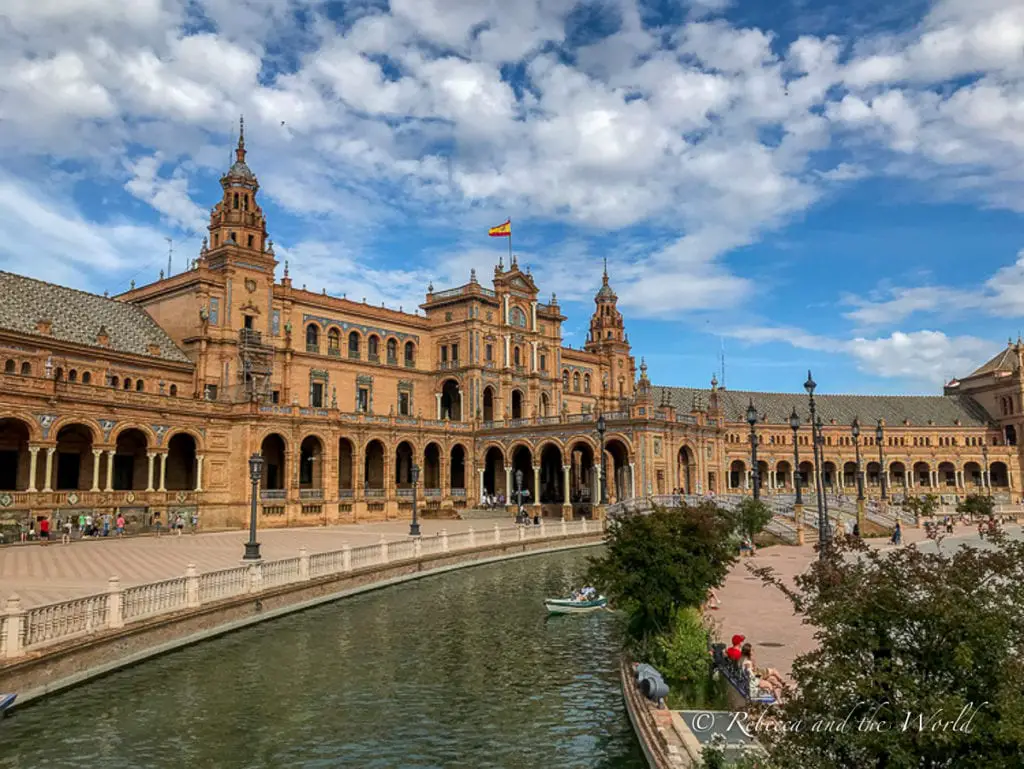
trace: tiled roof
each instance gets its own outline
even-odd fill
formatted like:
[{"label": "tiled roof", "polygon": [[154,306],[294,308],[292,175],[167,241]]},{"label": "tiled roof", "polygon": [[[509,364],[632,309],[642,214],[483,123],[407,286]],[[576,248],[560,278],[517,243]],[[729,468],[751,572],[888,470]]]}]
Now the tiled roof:
[{"label": "tiled roof", "polygon": [[1008,345],[993,358],[971,373],[967,378],[978,376],[999,371],[1003,371],[1012,373],[1017,366],[1018,359],[1017,352],[1013,346]]},{"label": "tiled roof", "polygon": [[[40,335],[37,325],[41,319],[52,323],[48,336],[62,341],[94,347],[100,346],[96,339],[102,326],[110,339],[108,348],[115,351],[183,363],[191,362],[185,354],[145,310],[135,305],[7,272],[0,271],[0,329],[32,335]],[[158,356],[150,355],[149,348],[152,343],[160,347]]]},{"label": "tiled roof", "polygon": [[[989,424],[991,418],[978,403],[966,395],[950,396],[836,395],[815,394],[816,409],[827,426],[833,418],[839,424],[849,425],[855,417],[859,418],[864,429],[873,429],[878,418],[883,418],[886,425],[901,426],[906,418],[914,426],[927,426],[930,420],[937,426],[953,426],[959,418],[961,426],[983,426]],[[808,418],[808,399],[806,393],[767,393],[719,389],[719,402],[728,422],[745,422],[747,406],[752,400],[759,413],[765,415],[769,423],[786,424],[794,407],[805,422]],[[706,389],[658,386],[654,388],[654,403],[660,404],[666,393],[677,410],[688,413],[696,400],[702,410],[707,407],[711,391]]]}]

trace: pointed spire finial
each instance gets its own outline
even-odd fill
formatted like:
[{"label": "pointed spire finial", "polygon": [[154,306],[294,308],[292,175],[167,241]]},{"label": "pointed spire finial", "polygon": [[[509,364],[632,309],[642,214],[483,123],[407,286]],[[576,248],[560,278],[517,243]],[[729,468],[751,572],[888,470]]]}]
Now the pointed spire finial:
[{"label": "pointed spire finial", "polygon": [[471,268],[470,281],[472,283],[478,283],[475,268]]},{"label": "pointed spire finial", "polygon": [[244,116],[240,116],[239,129],[239,137],[236,152],[236,158],[237,162],[244,162],[246,152],[245,148],[244,129]]},{"label": "pointed spire finial", "polygon": [[284,271],[284,278],[288,278],[289,276],[289,262],[286,258],[285,262]]},{"label": "pointed spire finial", "polygon": [[604,265],[603,276],[603,277],[606,282],[608,278],[607,261],[607,256],[605,256],[603,260]]}]

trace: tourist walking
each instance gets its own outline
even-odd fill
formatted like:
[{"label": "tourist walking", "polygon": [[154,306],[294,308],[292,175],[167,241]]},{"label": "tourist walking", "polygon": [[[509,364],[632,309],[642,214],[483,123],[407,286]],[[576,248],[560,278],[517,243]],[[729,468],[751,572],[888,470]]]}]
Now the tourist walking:
[{"label": "tourist walking", "polygon": [[124,535],[126,523],[125,519],[123,515],[119,513],[116,522],[116,535],[119,537],[123,537]]},{"label": "tourist walking", "polygon": [[49,542],[50,522],[48,517],[43,517],[39,523],[39,533],[40,539],[44,544],[48,544]]},{"label": "tourist walking", "polygon": [[61,540],[62,544],[70,544],[72,535],[73,525],[73,520],[69,517],[63,524]]},{"label": "tourist walking", "polygon": [[895,526],[890,542],[894,545],[900,545],[902,537],[902,530],[900,521],[897,520]]}]

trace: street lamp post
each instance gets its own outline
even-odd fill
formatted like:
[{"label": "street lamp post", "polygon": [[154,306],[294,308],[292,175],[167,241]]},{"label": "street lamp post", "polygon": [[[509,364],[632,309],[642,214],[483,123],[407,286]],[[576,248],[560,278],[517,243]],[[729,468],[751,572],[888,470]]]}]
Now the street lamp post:
[{"label": "street lamp post", "polygon": [[828,526],[827,516],[823,504],[823,499],[821,477],[821,466],[819,457],[818,426],[816,415],[816,409],[813,395],[816,385],[809,370],[804,387],[809,397],[809,406],[812,429],[812,446],[816,479],[816,491],[818,514],[819,558],[823,559],[828,540],[827,530]]},{"label": "street lamp post", "polygon": [[823,432],[823,422],[820,413],[815,420],[815,425],[817,432],[817,442],[819,458],[822,466],[822,470],[819,474],[819,479],[821,488],[822,502],[826,524],[830,526],[830,522],[828,506],[827,491],[824,475],[824,460],[825,440]]},{"label": "street lamp post", "polygon": [[789,418],[790,425],[793,432],[794,458],[794,464],[793,479],[795,490],[795,505],[802,505],[801,485],[799,479],[799,461],[798,432],[800,425],[800,419],[794,407]]},{"label": "street lamp post", "polygon": [[259,486],[264,464],[264,458],[259,453],[253,453],[249,459],[249,464],[251,487],[250,533],[249,540],[245,545],[245,549],[243,557],[243,561],[261,561],[260,546],[256,539],[257,513],[257,503],[259,492]]},{"label": "street lamp post", "polygon": [[851,433],[853,437],[855,447],[856,467],[857,498],[858,502],[864,502],[864,477],[862,469],[859,444],[860,428],[859,418],[855,417],[851,425]]},{"label": "street lamp post", "polygon": [[515,478],[517,502],[517,510],[516,523],[520,524],[524,523],[524,513],[522,503],[522,491],[523,473],[521,469],[517,469],[515,472]]},{"label": "street lamp post", "polygon": [[409,534],[411,536],[421,536],[420,527],[418,522],[417,509],[417,488],[420,471],[418,464],[413,464],[411,469],[412,489],[412,519]]},{"label": "street lamp post", "polygon": [[986,494],[989,498],[991,495],[991,484],[989,462],[987,444],[983,443],[982,447],[983,459],[983,468],[982,479]]},{"label": "street lamp post", "polygon": [[760,497],[760,477],[757,456],[757,437],[755,428],[758,420],[758,414],[751,398],[746,414],[747,421],[750,427],[751,463],[751,473],[753,484],[753,498],[757,501]]},{"label": "street lamp post", "polygon": [[[598,497],[600,505],[607,504],[607,499],[605,473],[605,444],[606,422],[602,412],[598,418],[596,428],[599,436],[600,452],[599,477],[599,492]],[[618,499],[622,499],[621,493]]]},{"label": "street lamp post", "polygon": [[879,418],[877,423],[876,432],[876,440],[878,447],[880,470],[880,488],[881,498],[883,502],[887,500],[887,472],[885,466],[885,461],[883,452],[884,436],[883,420]]}]

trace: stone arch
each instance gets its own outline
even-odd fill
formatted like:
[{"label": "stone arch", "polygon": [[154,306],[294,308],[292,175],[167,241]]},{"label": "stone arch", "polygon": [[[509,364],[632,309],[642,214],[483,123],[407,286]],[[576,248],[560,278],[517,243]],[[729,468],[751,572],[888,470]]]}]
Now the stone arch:
[{"label": "stone arch", "polygon": [[510,414],[512,419],[521,419],[525,417],[524,408],[524,396],[521,390],[517,388],[512,390],[511,397],[511,407]]},{"label": "stone arch", "polygon": [[13,359],[6,359],[4,367],[4,374],[16,374],[16,361]]},{"label": "stone arch", "polygon": [[282,491],[286,489],[287,473],[288,440],[280,433],[269,429],[260,439],[260,453],[265,461],[259,487],[263,490],[277,490]]},{"label": "stone arch", "polygon": [[116,443],[121,434],[128,430],[137,430],[143,433],[146,439],[150,451],[154,451],[161,448],[160,442],[157,436],[149,426],[141,423],[133,422],[125,422],[117,424],[111,432],[109,440],[112,444]]},{"label": "stone arch", "polygon": [[913,464],[913,475],[915,485],[928,487],[932,486],[930,468],[929,463],[925,461],[919,461]]},{"label": "stone arch", "polygon": [[842,473],[843,487],[857,487],[857,466],[855,461],[846,461],[843,465]]},{"label": "stone arch", "polygon": [[396,446],[394,452],[394,473],[396,488],[401,489],[412,489],[412,467],[417,456],[417,449],[413,441],[404,438]]},{"label": "stone arch", "polygon": [[184,426],[180,427],[175,427],[170,430],[165,437],[165,442],[169,443],[170,440],[177,435],[185,434],[190,436],[195,441],[197,453],[202,453],[205,449],[205,442],[202,433],[197,429],[191,427]]},{"label": "stone arch", "polygon": [[53,474],[48,483],[45,477],[45,464],[41,473],[44,479],[43,489],[49,486],[58,490],[85,490],[91,488],[91,481],[95,477],[97,458],[93,452],[95,445],[95,434],[84,421],[65,421],[62,425],[51,432],[55,441],[55,459],[52,470]]},{"label": "stone arch", "polygon": [[[61,429],[71,424],[79,424],[89,429],[91,442],[94,444],[99,444],[104,442],[104,431],[96,421],[87,417],[61,416],[51,425],[48,434],[51,440],[55,440],[57,435]],[[109,440],[113,440],[112,436]]]},{"label": "stone arch", "polygon": [[489,422],[495,420],[495,387],[488,385],[484,388],[483,395],[483,409],[482,416],[483,420]]},{"label": "stone arch", "polygon": [[366,341],[367,359],[373,362],[379,362],[380,356],[380,345],[381,337],[375,333],[371,333],[367,335]]},{"label": "stone arch", "polygon": [[681,488],[683,494],[695,494],[695,481],[697,477],[697,470],[695,454],[692,448],[687,442],[679,447],[677,454],[677,472],[676,476],[678,480],[677,488]]},{"label": "stone arch", "polygon": [[441,445],[437,441],[431,440],[426,444],[423,454],[423,471],[421,475],[421,481],[424,489],[441,489],[442,451]]},{"label": "stone arch", "polygon": [[311,321],[306,324],[304,332],[306,348],[307,352],[319,352],[320,339],[323,330],[316,321]]},{"label": "stone arch", "polygon": [[776,485],[778,488],[792,490],[793,488],[793,477],[792,464],[787,460],[781,460],[777,462],[775,469],[775,475]]},{"label": "stone arch", "polygon": [[957,488],[958,482],[956,468],[952,462],[944,461],[939,464],[937,469],[938,475],[938,485],[940,488],[945,487]]},{"label": "stone arch", "polygon": [[1007,464],[1002,461],[995,461],[990,463],[989,476],[990,486],[994,488],[1006,488],[1009,484],[1009,476]]},{"label": "stone arch", "polygon": [[299,489],[323,489],[325,444],[321,437],[315,433],[309,433],[303,437],[299,449]]},{"label": "stone arch", "polygon": [[26,490],[30,485],[30,453],[28,449],[32,436],[31,422],[20,417],[0,417],[0,491],[17,491]]},{"label": "stone arch", "polygon": [[340,436],[338,440],[337,468],[338,486],[339,490],[354,490],[354,472],[355,440],[345,436]]},{"label": "stone arch", "polygon": [[595,455],[598,450],[598,441],[592,436],[578,433],[571,436],[564,442],[564,446],[572,446],[577,443],[585,443]]},{"label": "stone arch", "polygon": [[390,365],[398,365],[399,343],[396,337],[392,336],[388,336],[385,343],[386,357],[386,362]]},{"label": "stone arch", "polygon": [[364,487],[367,491],[374,490],[384,491],[385,486],[386,458],[387,454],[384,442],[378,438],[371,438],[366,443],[363,450]]},{"label": "stone arch", "polygon": [[417,350],[415,344],[411,340],[406,342],[403,348],[403,361],[405,366],[411,367],[415,367]]},{"label": "stone arch", "polygon": [[587,507],[595,502],[597,494],[595,464],[598,448],[595,442],[588,436],[575,436],[566,441],[567,449],[565,453],[567,463],[570,467],[570,502],[574,505],[581,505]]},{"label": "stone arch", "polygon": [[632,481],[630,477],[630,459],[632,454],[629,442],[618,433],[606,436],[604,448],[606,465],[602,473],[602,479],[605,490],[605,496],[608,502],[620,502],[632,496]]},{"label": "stone arch", "polygon": [[442,383],[441,389],[440,410],[439,419],[445,419],[453,421],[462,421],[462,392],[457,378],[446,378]]},{"label": "stone arch", "polygon": [[333,324],[327,328],[327,354],[333,356],[340,357],[341,353],[341,329],[336,325]]},{"label": "stone arch", "polygon": [[139,426],[122,426],[113,437],[115,448],[113,471],[113,490],[128,490],[137,491],[146,490],[148,483],[148,454],[155,446],[155,442],[151,440],[150,433]]},{"label": "stone arch", "polygon": [[835,487],[837,482],[837,468],[835,463],[831,460],[823,461],[822,468],[822,486],[826,489],[831,489]]},{"label": "stone arch", "polygon": [[198,453],[198,443],[190,432],[183,430],[178,430],[167,438],[167,450],[165,476],[165,486],[168,491],[181,490],[194,490],[196,486],[196,457]]},{"label": "stone arch", "polygon": [[520,479],[518,473],[522,473],[521,480],[521,489],[525,492],[529,492],[529,495],[523,494],[523,505],[536,503],[537,495],[533,468],[535,452],[531,446],[524,441],[514,442],[510,447],[509,452],[512,469],[512,495],[514,496],[520,487],[516,484]]},{"label": "stone arch", "polygon": [[484,492],[494,495],[503,494],[507,500],[506,478],[504,469],[506,455],[503,447],[497,443],[490,443],[484,449],[482,463],[484,470]]},{"label": "stone arch", "polygon": [[563,467],[564,457],[562,447],[554,440],[548,439],[540,442],[538,446],[538,452],[540,471],[540,484],[538,501],[542,504],[561,504],[564,500],[564,476]]},{"label": "stone arch", "polygon": [[735,459],[730,463],[728,477],[728,488],[735,489],[746,488],[747,484],[746,481],[747,465],[743,460]]},{"label": "stone arch", "polygon": [[907,470],[905,464],[901,461],[892,461],[889,466],[889,475],[893,486],[905,487],[907,484]]},{"label": "stone arch", "polygon": [[864,471],[865,475],[864,481],[866,487],[876,488],[881,486],[881,466],[879,462],[875,461],[869,461],[865,467]]},{"label": "stone arch", "polygon": [[980,463],[973,461],[969,461],[964,464],[963,471],[964,482],[966,487],[970,489],[976,490],[982,487],[983,483],[982,469]]},{"label": "stone arch", "polygon": [[353,329],[347,334],[346,341],[347,356],[351,359],[360,359],[362,354],[362,334],[357,330]]},{"label": "stone arch", "polygon": [[542,392],[540,395],[539,404],[539,416],[544,417],[550,416],[551,407],[550,400],[546,392]]},{"label": "stone arch", "polygon": [[466,461],[469,455],[468,451],[463,444],[456,442],[449,448],[449,488],[453,490],[458,489],[465,490],[467,485],[467,472]]},{"label": "stone arch", "polygon": [[[8,419],[22,421],[28,430],[29,434],[29,440],[36,442],[43,440],[42,435],[42,430],[37,420],[29,413],[13,410],[2,410],[0,413],[0,420]],[[51,427],[51,435],[53,434]]]}]

